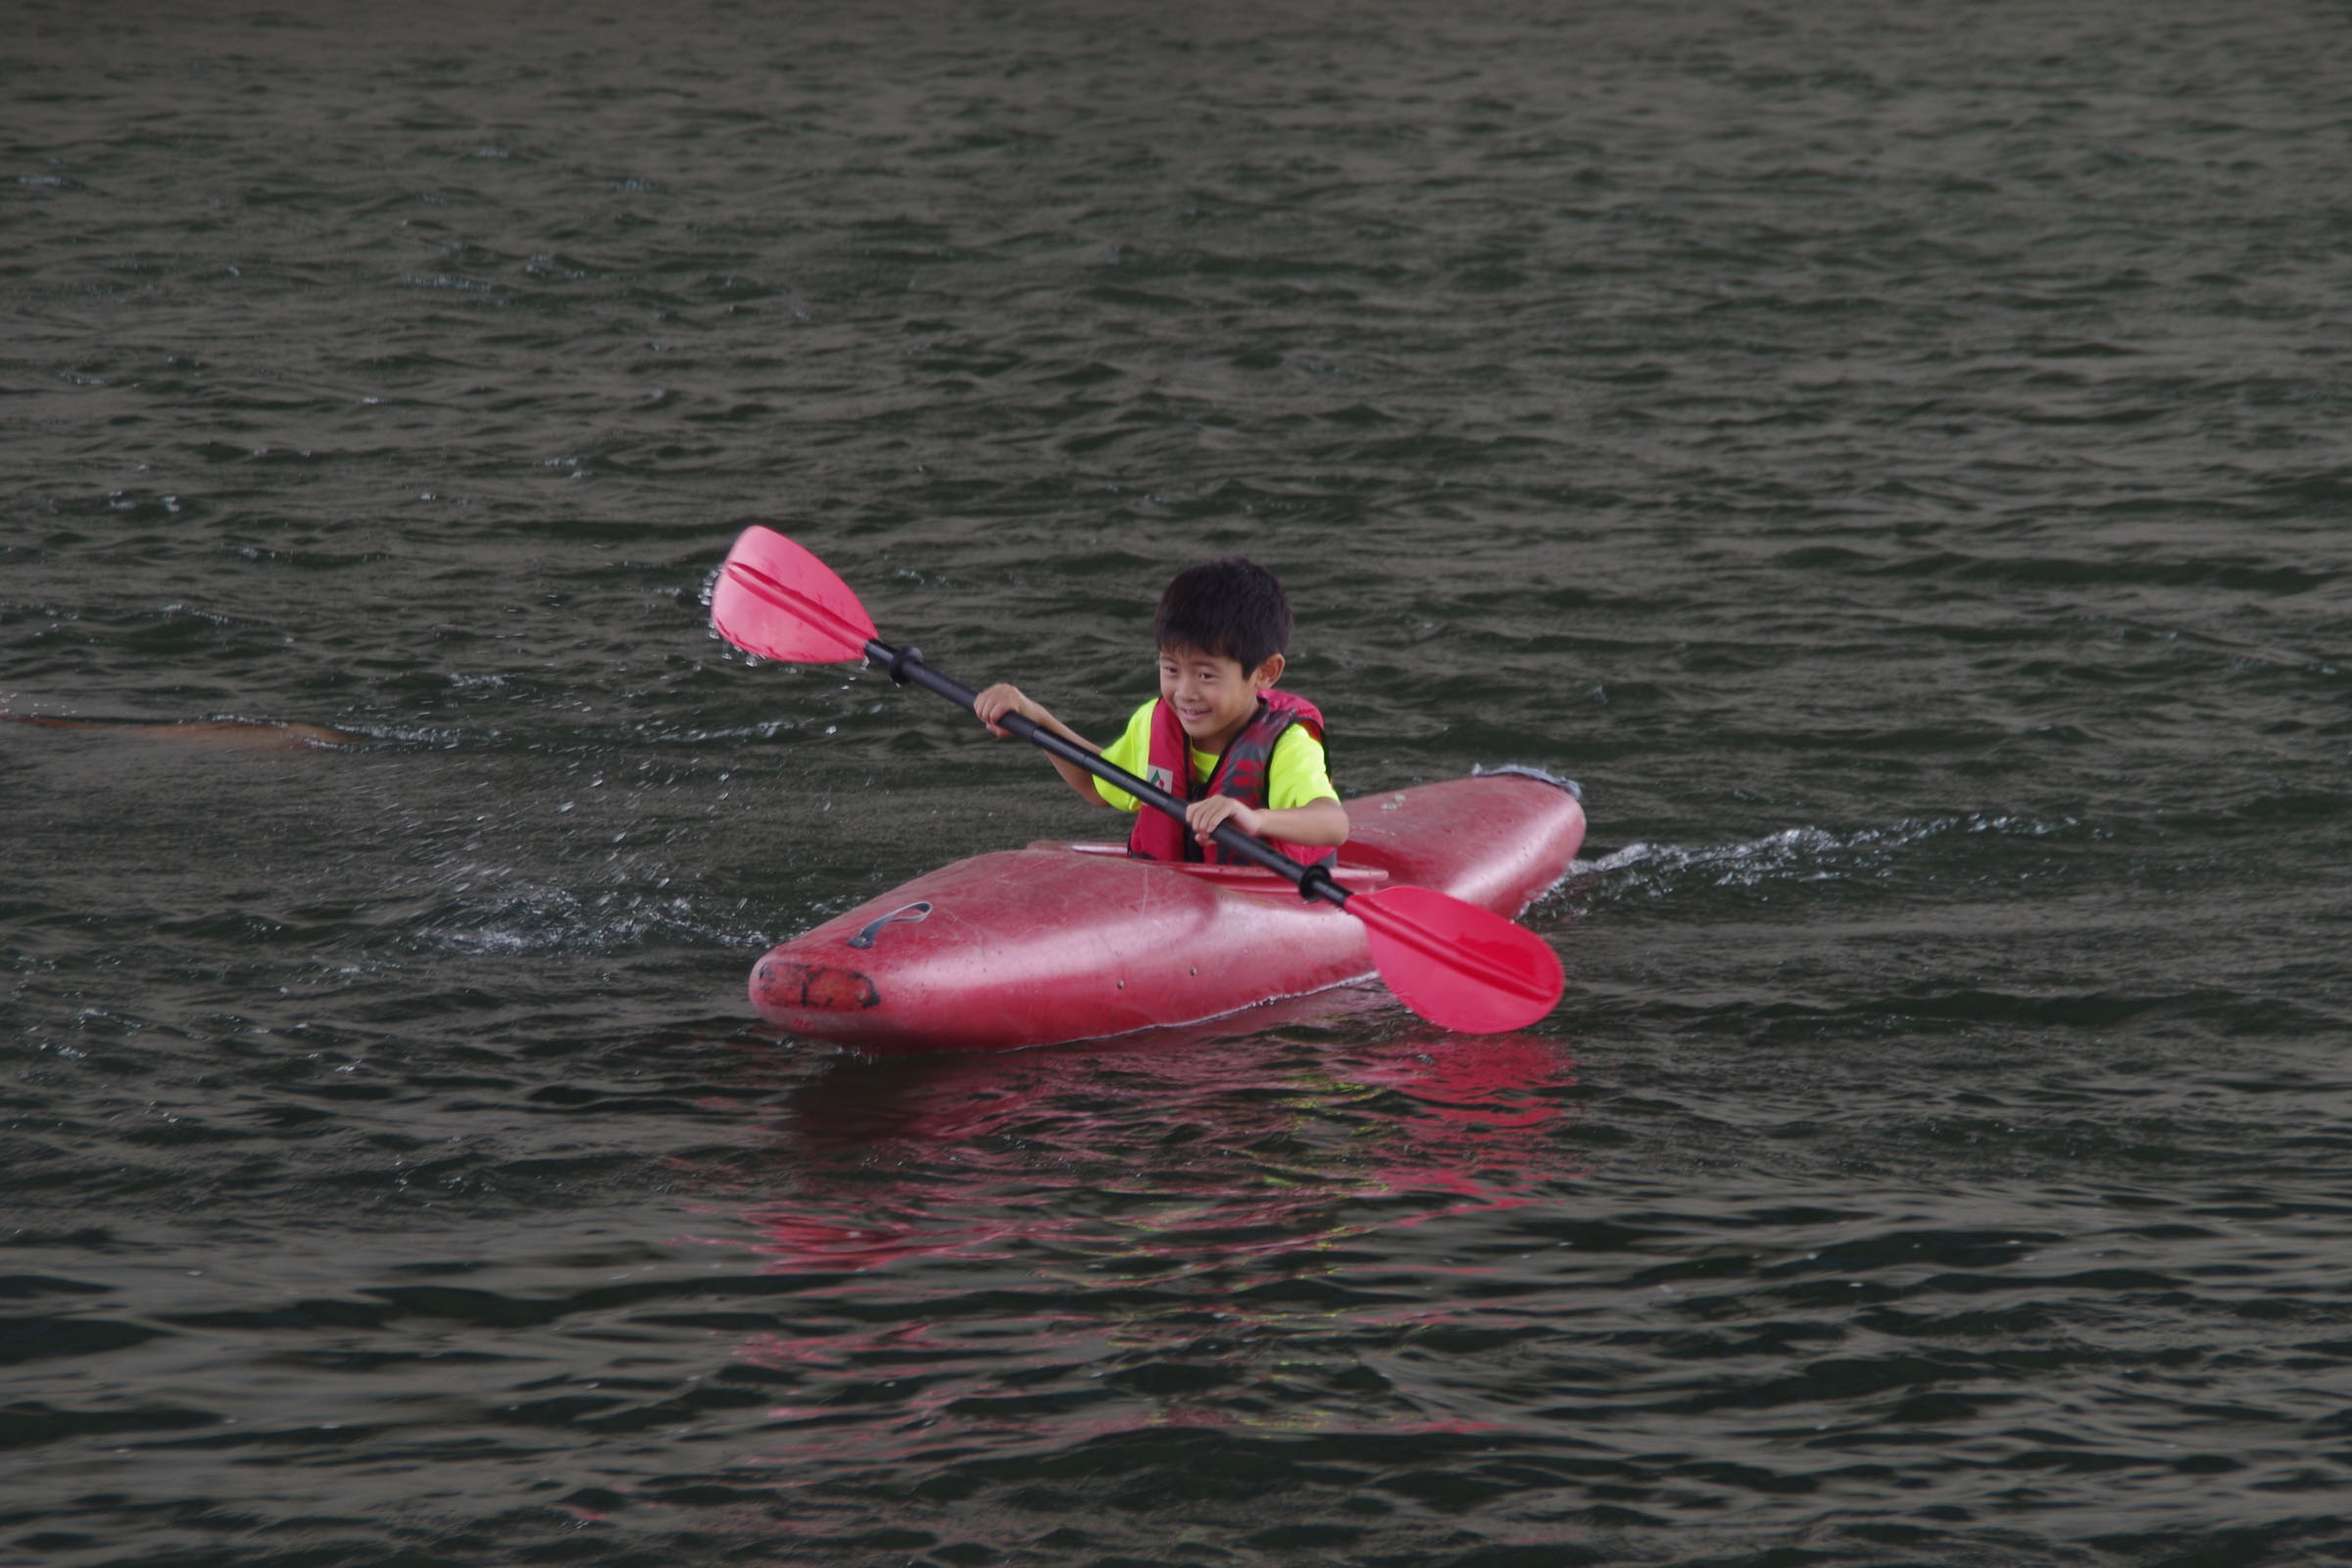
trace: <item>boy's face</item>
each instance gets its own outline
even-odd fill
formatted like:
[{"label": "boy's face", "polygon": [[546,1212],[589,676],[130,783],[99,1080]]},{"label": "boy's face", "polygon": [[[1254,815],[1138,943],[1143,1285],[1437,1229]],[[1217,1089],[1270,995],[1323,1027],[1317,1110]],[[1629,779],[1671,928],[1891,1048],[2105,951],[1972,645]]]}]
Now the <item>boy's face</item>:
[{"label": "boy's face", "polygon": [[1221,750],[1253,716],[1260,693],[1277,682],[1285,663],[1284,656],[1276,653],[1255,670],[1245,670],[1237,660],[1181,647],[1162,647],[1158,660],[1160,696],[1176,713],[1193,747],[1205,751]]}]

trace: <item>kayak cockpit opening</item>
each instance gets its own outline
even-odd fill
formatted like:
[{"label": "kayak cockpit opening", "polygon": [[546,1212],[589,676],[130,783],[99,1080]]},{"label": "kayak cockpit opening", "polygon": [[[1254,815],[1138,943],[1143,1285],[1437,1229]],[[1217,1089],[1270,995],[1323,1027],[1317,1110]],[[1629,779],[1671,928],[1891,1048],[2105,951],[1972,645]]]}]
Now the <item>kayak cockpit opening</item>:
[{"label": "kayak cockpit opening", "polygon": [[[1154,871],[1174,873],[1215,885],[1247,891],[1272,891],[1296,898],[1296,887],[1288,877],[1253,866],[1209,862],[1140,860],[1134,862]],[[1026,851],[1130,859],[1125,844],[1078,841],[1034,841],[1025,846]],[[1332,869],[1333,879],[1349,892],[1361,891],[1387,884],[1390,872],[1381,867],[1342,863]]]}]

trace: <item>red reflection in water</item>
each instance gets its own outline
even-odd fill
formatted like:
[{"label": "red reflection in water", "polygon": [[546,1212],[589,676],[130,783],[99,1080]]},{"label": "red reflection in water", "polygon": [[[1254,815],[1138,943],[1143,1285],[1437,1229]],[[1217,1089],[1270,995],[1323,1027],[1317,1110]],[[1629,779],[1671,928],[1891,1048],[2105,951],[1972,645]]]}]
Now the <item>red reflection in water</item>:
[{"label": "red reflection in water", "polygon": [[[1414,1336],[1456,1319],[1455,1282],[1486,1270],[1454,1250],[1480,1233],[1415,1230],[1438,1218],[1507,1209],[1539,1200],[1576,1169],[1556,1136],[1573,1113],[1574,1063],[1564,1044],[1536,1036],[1469,1037],[1413,1025],[1382,1038],[1352,1027],[1221,1038],[1207,1031],[1011,1054],[830,1060],[788,1093],[740,1208],[775,1268],[848,1276],[794,1292],[793,1329],[756,1334],[736,1347],[741,1360],[786,1376],[766,1418],[790,1438],[771,1462],[819,1466],[1066,1446],[1146,1426],[1448,1434],[1489,1430],[1493,1422],[1412,1389]],[[1400,1359],[1367,1379],[1385,1345]]]},{"label": "red reflection in water", "polygon": [[[1548,1137],[1568,1117],[1574,1063],[1562,1043],[1531,1035],[1460,1036],[1420,1027],[1392,1039],[1336,1044],[1271,1037],[1113,1042],[994,1055],[959,1054],[871,1061],[844,1056],[793,1093],[773,1146],[793,1193],[740,1210],[765,1237],[758,1247],[785,1267],[866,1272],[922,1254],[1008,1255],[1024,1243],[1116,1241],[1125,1256],[1159,1256],[1200,1267],[1330,1243],[1336,1236],[1527,1201],[1527,1183],[1566,1176]],[[1454,1201],[1407,1205],[1343,1222],[1321,1212],[1336,1205],[1442,1196]]]}]

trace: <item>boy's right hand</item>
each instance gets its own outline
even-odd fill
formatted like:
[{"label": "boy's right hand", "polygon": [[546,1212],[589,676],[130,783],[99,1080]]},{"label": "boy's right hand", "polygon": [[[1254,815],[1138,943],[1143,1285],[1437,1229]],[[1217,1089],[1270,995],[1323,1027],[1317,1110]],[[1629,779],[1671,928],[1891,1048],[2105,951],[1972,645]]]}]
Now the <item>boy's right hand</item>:
[{"label": "boy's right hand", "polygon": [[1043,720],[1042,710],[1010,683],[998,683],[980,692],[974,700],[974,711],[991,733],[1000,738],[1007,737],[1009,732],[1001,726],[1001,721],[1009,713],[1017,712],[1037,723]]}]

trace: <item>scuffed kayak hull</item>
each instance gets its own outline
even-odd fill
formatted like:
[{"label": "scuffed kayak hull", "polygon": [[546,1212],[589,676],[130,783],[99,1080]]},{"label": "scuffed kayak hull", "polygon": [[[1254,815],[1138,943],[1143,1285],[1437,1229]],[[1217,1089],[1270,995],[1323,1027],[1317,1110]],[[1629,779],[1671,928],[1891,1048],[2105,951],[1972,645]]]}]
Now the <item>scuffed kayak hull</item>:
[{"label": "scuffed kayak hull", "polygon": [[[1286,880],[1255,869],[1170,865],[1128,858],[1117,846],[1038,844],[960,860],[908,882],[771,950],[754,968],[749,995],[761,1018],[786,1030],[871,1052],[1000,1050],[1108,1036],[1221,1016],[1277,998],[1312,993],[1373,973],[1362,924],[1338,906],[1301,900]],[[1541,779],[1496,773],[1348,801],[1351,834],[1338,875],[1350,890],[1404,883],[1434,889],[1512,918],[1566,871],[1584,836],[1585,818],[1573,795]]]}]

